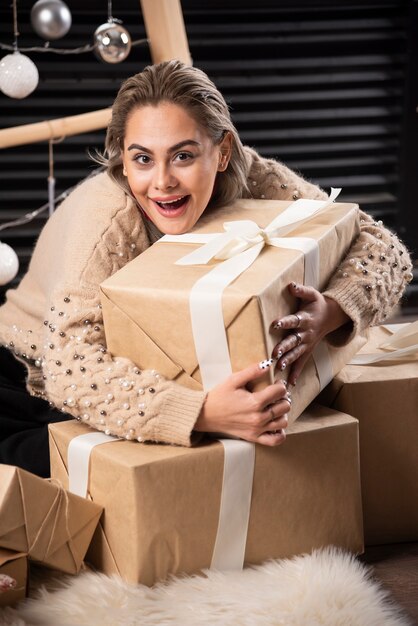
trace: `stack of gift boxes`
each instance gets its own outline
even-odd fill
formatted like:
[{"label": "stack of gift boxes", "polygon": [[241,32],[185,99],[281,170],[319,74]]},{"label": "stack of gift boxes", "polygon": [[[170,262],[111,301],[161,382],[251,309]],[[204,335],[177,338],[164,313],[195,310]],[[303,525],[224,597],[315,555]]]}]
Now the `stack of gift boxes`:
[{"label": "stack of gift boxes", "polygon": [[[51,474],[65,490],[75,491],[104,509],[87,554],[87,561],[101,571],[120,574],[124,579],[149,585],[172,574],[190,574],[209,567],[236,567],[299,554],[331,544],[360,554],[366,544],[417,540],[418,531],[418,488],[416,482],[418,419],[418,364],[416,359],[370,365],[346,365],[356,353],[378,352],[390,331],[375,327],[368,338],[357,337],[340,349],[325,342],[306,366],[295,390],[285,445],[274,448],[233,441],[207,440],[192,448],[132,442],[107,437],[74,420],[50,425]],[[294,280],[323,288],[358,234],[358,210],[355,205],[337,204],[290,228],[286,216],[287,202],[240,201],[231,208],[223,209],[201,220],[194,234],[214,236],[227,220],[254,221],[263,233],[259,239],[253,229],[245,240],[269,242],[254,261],[221,292],[223,324],[229,350],[227,367],[234,371],[268,357],[278,338],[270,332],[270,320],[296,310],[285,285]],[[151,247],[102,285],[102,302],[108,348],[114,354],[129,357],[142,369],[152,369],[193,389],[207,388],[204,358],[200,358],[197,338],[186,320],[203,312],[191,310],[189,295],[192,287],[220,264],[176,263],[197,246],[167,238]],[[2,547],[25,551],[24,545],[0,543]],[[165,312],[155,325],[155,307]],[[272,382],[273,372],[268,372],[261,384]],[[210,337],[210,320],[205,322]],[[313,208],[306,203],[300,210]]]},{"label": "stack of gift boxes", "polygon": [[79,572],[85,555],[102,511],[102,506],[67,492],[56,480],[45,480],[14,466],[0,465],[0,575],[9,576],[11,588],[0,593],[0,606],[15,603],[26,596],[28,585],[28,561],[33,561],[62,572],[74,574]]}]

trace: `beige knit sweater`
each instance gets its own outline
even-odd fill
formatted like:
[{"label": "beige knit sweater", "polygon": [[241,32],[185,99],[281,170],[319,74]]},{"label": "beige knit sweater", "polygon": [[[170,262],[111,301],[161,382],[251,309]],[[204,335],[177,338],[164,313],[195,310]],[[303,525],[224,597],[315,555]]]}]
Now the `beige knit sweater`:
[{"label": "beige knit sweater", "polygon": [[[146,440],[191,445],[194,425],[205,397],[203,392],[192,391],[165,379],[152,371],[140,371],[129,359],[115,357],[107,352],[99,294],[99,284],[151,245],[141,214],[136,204],[104,172],[79,185],[49,219],[40,235],[27,273],[16,290],[8,290],[6,303],[0,308],[0,341],[28,366],[27,387],[30,393],[44,397],[56,407],[107,433],[141,441]],[[362,214],[361,234],[327,288],[326,295],[336,300],[353,321],[354,332],[382,320],[398,301],[411,274],[411,264],[407,251],[395,236],[367,215]],[[250,166],[249,185],[251,197],[287,200],[303,197],[322,198],[325,194],[280,163],[262,158],[246,148]]]}]

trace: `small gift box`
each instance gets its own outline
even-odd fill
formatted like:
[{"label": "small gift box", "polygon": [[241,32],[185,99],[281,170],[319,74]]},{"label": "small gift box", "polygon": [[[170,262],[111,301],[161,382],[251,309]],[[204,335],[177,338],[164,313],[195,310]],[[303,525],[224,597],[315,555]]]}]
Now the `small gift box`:
[{"label": "small gift box", "polygon": [[16,551],[27,553],[30,559],[67,573],[78,573],[102,511],[102,506],[67,492],[58,484],[38,477],[17,467],[6,465],[0,465],[0,547]]},{"label": "small gift box", "polygon": [[320,401],[337,410],[346,412],[359,419],[361,477],[366,545],[418,540],[418,321],[410,325],[400,325],[396,334],[392,335],[393,328],[377,327],[370,329],[369,341],[354,359],[352,364],[347,364],[321,394]]},{"label": "small gift box", "polygon": [[[154,369],[168,378],[193,389],[209,389],[223,380],[232,372],[269,357],[279,338],[277,331],[271,332],[270,325],[273,320],[296,310],[296,301],[290,296],[287,285],[292,281],[311,285],[323,290],[359,231],[358,206],[350,204],[330,204],[322,201],[300,200],[293,203],[262,200],[240,200],[232,206],[209,212],[201,218],[192,233],[176,237],[165,236],[101,285],[103,310],[107,347],[115,355],[128,357],[142,369]],[[294,420],[360,347],[365,340],[358,336],[345,346],[336,348],[323,341],[306,365],[294,394],[290,420]],[[273,380],[271,371],[259,384],[264,385]],[[202,248],[194,243],[207,241]]]},{"label": "small gift box", "polygon": [[274,558],[287,557],[331,544],[356,552],[363,551],[362,517],[358,454],[358,425],[355,419],[332,410],[313,405],[289,428],[286,443],[274,448],[234,440],[206,441],[196,447],[190,448],[116,440],[101,433],[94,433],[85,425],[72,421],[50,424],[51,475],[79,493],[87,493],[92,500],[105,508],[87,556],[87,561],[108,574],[117,573],[129,581],[150,585],[173,574],[197,572],[203,568],[232,569]]}]

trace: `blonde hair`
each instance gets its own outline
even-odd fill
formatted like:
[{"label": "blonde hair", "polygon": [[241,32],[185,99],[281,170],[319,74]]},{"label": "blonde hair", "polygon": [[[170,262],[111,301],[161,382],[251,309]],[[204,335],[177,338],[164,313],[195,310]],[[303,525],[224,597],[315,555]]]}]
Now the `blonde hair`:
[{"label": "blonde hair", "polygon": [[232,154],[226,171],[218,172],[214,191],[210,202],[210,206],[218,206],[227,204],[242,196],[247,187],[248,164],[238,132],[232,122],[228,107],[223,97],[214,84],[203,71],[176,60],[172,60],[147,67],[141,72],[127,79],[122,85],[112,107],[112,118],[107,131],[105,146],[107,155],[98,157],[99,162],[105,165],[111,178],[132,197],[132,193],[123,172],[122,157],[123,143],[127,120],[132,111],[147,105],[157,105],[161,102],[172,103],[184,107],[200,126],[204,129],[215,145],[220,144],[227,131],[232,135]]}]

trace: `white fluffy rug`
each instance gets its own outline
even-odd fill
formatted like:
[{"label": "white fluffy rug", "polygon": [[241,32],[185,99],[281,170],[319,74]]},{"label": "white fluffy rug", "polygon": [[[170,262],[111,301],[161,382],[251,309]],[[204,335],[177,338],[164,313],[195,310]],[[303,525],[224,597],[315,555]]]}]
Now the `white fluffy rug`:
[{"label": "white fluffy rug", "polygon": [[384,591],[371,579],[367,569],[352,556],[333,549],[329,549],[287,560],[274,561],[240,572],[206,572],[207,578],[197,576],[179,579],[150,588],[140,585],[130,585],[117,578],[89,572],[74,578],[66,578],[66,586],[54,592],[42,588],[35,599],[27,600],[17,609],[6,609],[0,617],[0,625],[7,626],[210,626],[412,626],[411,622],[401,615],[389,601]]}]

